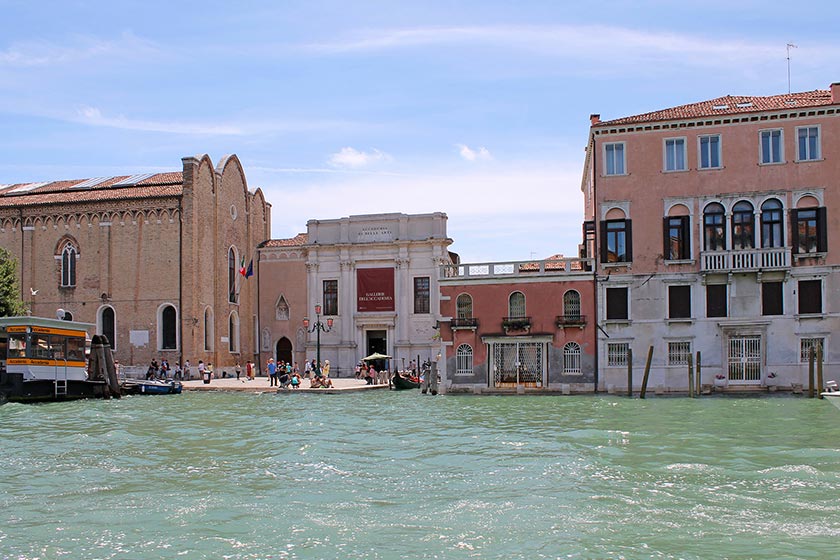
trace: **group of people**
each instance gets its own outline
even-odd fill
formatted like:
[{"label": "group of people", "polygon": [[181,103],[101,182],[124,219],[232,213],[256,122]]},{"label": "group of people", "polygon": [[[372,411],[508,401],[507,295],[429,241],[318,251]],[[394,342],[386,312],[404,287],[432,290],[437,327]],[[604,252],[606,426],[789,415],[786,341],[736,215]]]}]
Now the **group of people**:
[{"label": "group of people", "polygon": [[364,379],[368,385],[379,384],[387,384],[389,381],[389,372],[384,368],[378,371],[377,371],[373,363],[369,364],[364,361],[360,361],[355,368],[355,379]]},{"label": "group of people", "polygon": [[175,361],[174,369],[171,368],[167,359],[163,358],[159,363],[153,359],[149,366],[146,375],[146,380],[156,379],[165,380],[183,380],[183,370],[179,362]]},{"label": "group of people", "polygon": [[265,367],[266,374],[269,378],[270,382],[270,386],[278,386],[282,388],[291,388],[295,389],[299,388],[301,382],[301,378],[297,362],[293,363],[284,361],[276,362],[271,357]]}]

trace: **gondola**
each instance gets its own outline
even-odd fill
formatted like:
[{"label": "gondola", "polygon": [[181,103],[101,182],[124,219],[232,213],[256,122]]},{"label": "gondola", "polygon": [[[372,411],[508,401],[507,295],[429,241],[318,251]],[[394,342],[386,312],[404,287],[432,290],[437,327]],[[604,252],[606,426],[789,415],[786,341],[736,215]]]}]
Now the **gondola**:
[{"label": "gondola", "polygon": [[401,390],[414,389],[419,388],[421,384],[419,381],[415,382],[408,378],[404,377],[396,372],[391,380],[391,387],[395,390]]}]

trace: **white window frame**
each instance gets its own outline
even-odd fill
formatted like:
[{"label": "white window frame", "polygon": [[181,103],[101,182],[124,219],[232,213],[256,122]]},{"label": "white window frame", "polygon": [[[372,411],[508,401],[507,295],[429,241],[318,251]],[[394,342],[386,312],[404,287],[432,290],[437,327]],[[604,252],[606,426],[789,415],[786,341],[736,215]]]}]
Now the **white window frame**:
[{"label": "white window frame", "polygon": [[[673,138],[665,138],[663,141],[663,172],[668,173],[688,171],[687,156],[687,141],[686,137],[675,137]],[[675,150],[674,168],[669,168],[668,163],[669,143],[675,143],[672,145],[677,146],[677,142],[681,142],[682,160],[682,167],[676,167],[676,152]]]},{"label": "white window frame", "polygon": [[[776,165],[785,163],[784,134],[784,130],[781,128],[775,128],[771,129],[764,129],[759,131],[759,143],[758,147],[759,153],[759,165]],[[779,161],[772,161],[772,154],[773,150],[772,141],[772,133],[777,132],[779,133]],[[770,135],[771,140],[769,157],[770,155],[770,160],[766,161],[764,159],[763,139],[766,134]]]},{"label": "white window frame", "polygon": [[117,338],[117,318],[116,311],[112,305],[102,305],[97,311],[96,319],[97,318],[96,328],[97,334],[104,335],[104,328],[103,330],[104,318],[103,316],[107,309],[112,312],[114,316],[114,327],[113,340],[109,339],[110,349],[116,352],[117,348],[116,336]]},{"label": "white window frame", "polygon": [[[180,313],[178,308],[174,303],[166,302],[159,305],[157,310],[156,317],[157,351],[176,351],[180,350],[181,336],[179,325],[180,325]],[[168,307],[172,307],[175,312],[175,347],[163,349],[163,310]]]},{"label": "white window frame", "polygon": [[[618,176],[627,175],[626,146],[626,142],[615,142],[605,143],[603,146],[603,156],[604,166],[603,170],[605,176]],[[615,146],[621,146],[621,158],[620,163],[621,167],[620,171],[616,168],[615,153]],[[612,149],[612,154],[608,155],[610,146]]]},{"label": "white window frame", "polygon": [[67,242],[62,249],[60,256],[61,267],[61,272],[60,287],[75,287],[77,284],[77,267],[79,256],[79,252],[75,245],[71,242]]},{"label": "white window frame", "polygon": [[[819,161],[822,159],[821,138],[822,140],[821,125],[815,124],[810,125],[800,126],[796,127],[796,162],[802,162]],[[816,152],[815,157],[811,157],[803,158],[799,145],[799,136],[801,130],[809,130],[811,129],[816,129]]]},{"label": "white window frame", "polygon": [[683,366],[688,364],[689,357],[692,355],[692,350],[691,341],[685,340],[677,340],[673,341],[668,341],[668,366]]},{"label": "white window frame", "polygon": [[571,341],[564,345],[563,352],[563,374],[582,374],[581,363],[581,347],[577,342]]},{"label": "white window frame", "polygon": [[456,370],[454,375],[459,376],[469,376],[473,374],[473,348],[468,344],[460,344],[456,351]]},{"label": "white window frame", "polygon": [[612,343],[607,343],[606,347],[607,359],[607,367],[626,367],[628,362],[628,355],[630,347],[629,342],[614,342]]},{"label": "white window frame", "polygon": [[[720,169],[723,167],[722,154],[722,134],[708,134],[698,136],[697,141],[698,154],[697,167],[700,170],[705,170]],[[717,138],[717,154],[718,164],[717,166],[711,165],[712,155],[711,149],[709,152],[709,166],[703,166],[703,139]]]}]

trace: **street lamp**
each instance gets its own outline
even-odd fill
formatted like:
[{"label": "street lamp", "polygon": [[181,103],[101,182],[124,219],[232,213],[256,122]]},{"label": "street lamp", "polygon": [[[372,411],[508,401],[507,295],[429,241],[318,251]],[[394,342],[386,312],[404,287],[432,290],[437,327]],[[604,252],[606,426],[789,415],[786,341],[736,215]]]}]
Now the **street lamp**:
[{"label": "street lamp", "polygon": [[320,315],[322,309],[320,303],[315,306],[316,321],[310,326],[310,321],[308,317],[304,317],[303,322],[304,327],[309,332],[316,332],[316,372],[319,376],[321,372],[320,335],[321,332],[329,332],[333,325],[333,318],[326,318],[326,326],[320,319]]}]

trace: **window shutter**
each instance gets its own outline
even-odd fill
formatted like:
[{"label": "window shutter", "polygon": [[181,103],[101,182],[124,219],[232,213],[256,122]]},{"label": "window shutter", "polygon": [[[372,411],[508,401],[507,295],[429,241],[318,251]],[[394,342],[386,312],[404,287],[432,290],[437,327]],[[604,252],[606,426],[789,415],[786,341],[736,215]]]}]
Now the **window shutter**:
[{"label": "window shutter", "polygon": [[600,243],[600,259],[602,263],[608,262],[607,235],[607,226],[606,221],[600,221],[600,232],[601,236]]},{"label": "window shutter", "polygon": [[628,219],[625,222],[625,234],[626,238],[625,242],[626,246],[626,253],[625,262],[633,262],[632,247],[632,220]]},{"label": "window shutter", "polygon": [[794,254],[799,253],[799,242],[798,219],[798,209],[792,209],[789,211],[790,221],[791,239],[792,251]]},{"label": "window shutter", "polygon": [[683,216],[681,219],[682,239],[682,243],[680,251],[680,255],[681,259],[691,259],[690,249],[691,247],[690,238],[690,225],[688,216]]},{"label": "window shutter", "polygon": [[817,210],[817,252],[827,252],[827,211],[826,207],[819,207]]},{"label": "window shutter", "polygon": [[671,245],[670,234],[670,218],[666,216],[663,220],[663,256],[664,260],[670,260],[671,258],[670,249]]}]

